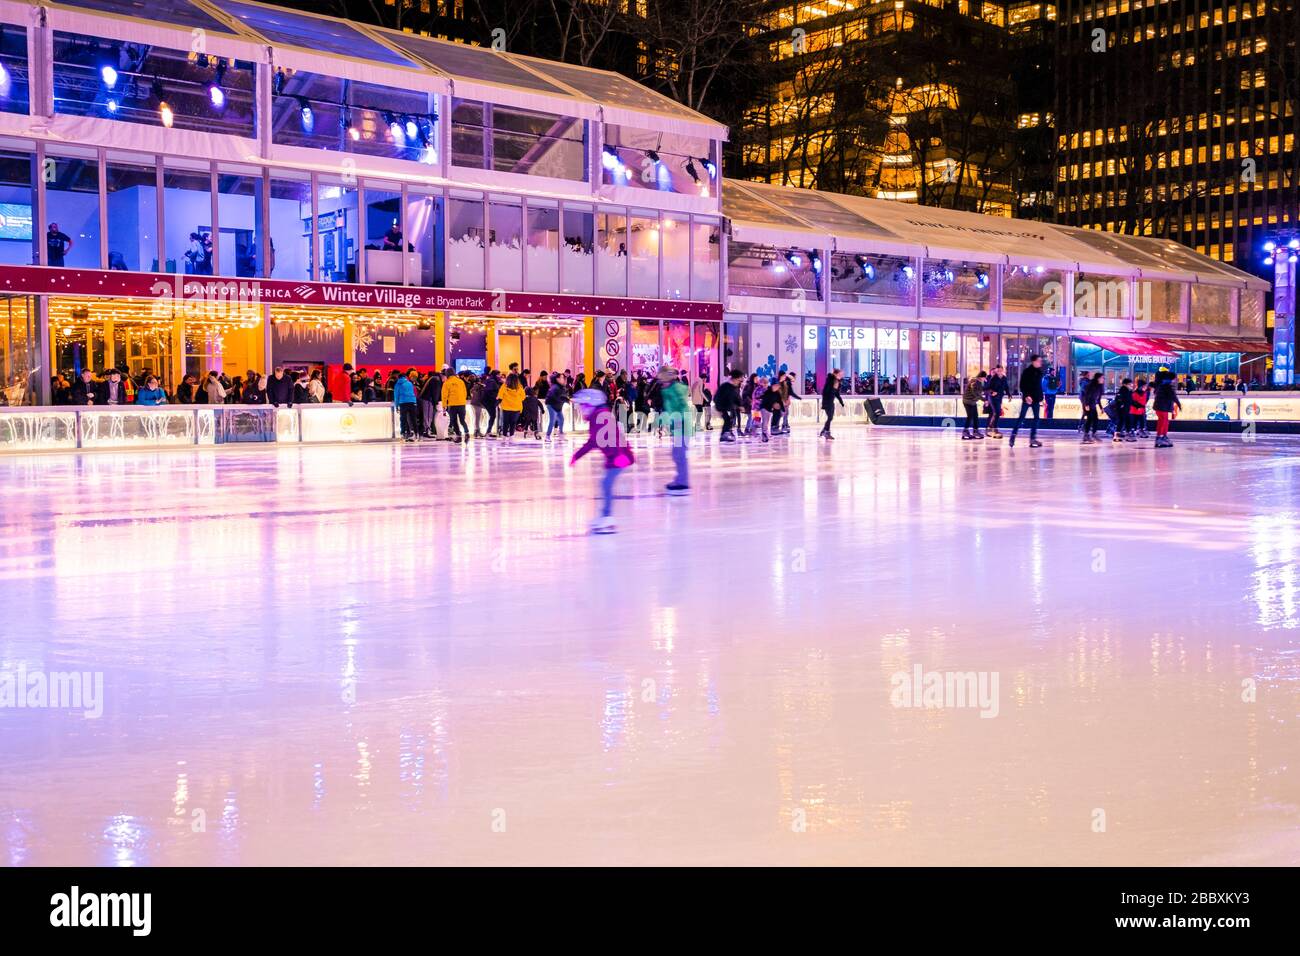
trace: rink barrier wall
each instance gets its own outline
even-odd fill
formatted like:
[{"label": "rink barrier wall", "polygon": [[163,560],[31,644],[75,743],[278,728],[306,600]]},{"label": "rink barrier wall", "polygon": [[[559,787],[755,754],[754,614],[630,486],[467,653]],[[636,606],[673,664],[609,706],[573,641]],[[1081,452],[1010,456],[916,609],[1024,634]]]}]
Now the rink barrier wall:
[{"label": "rink barrier wall", "polygon": [[[156,448],[237,444],[306,444],[392,441],[400,437],[400,420],[394,407],[386,403],[325,403],[283,407],[259,405],[186,405],[95,407],[50,406],[22,408],[0,408],[0,453]],[[565,432],[585,433],[585,422],[574,422],[570,406],[565,406]]]},{"label": "rink barrier wall", "polygon": [[[325,403],[287,407],[244,405],[167,405],[161,406],[0,408],[0,453],[177,447],[256,443],[305,444],[395,441],[401,434],[397,411],[389,404]],[[1183,412],[1173,424],[1174,431],[1237,433],[1252,423],[1264,434],[1300,434],[1300,394],[1229,396],[1197,394],[1182,396]],[[965,422],[964,408],[958,396],[844,396],[844,407],[836,409],[835,426],[873,425],[869,402],[878,399],[885,412],[874,424],[883,426],[956,427]],[[1083,412],[1078,397],[1061,395],[1056,401],[1053,420],[1042,419],[1040,429],[1074,430]],[[801,398],[791,403],[790,422],[795,427],[819,427],[823,419],[820,398]],[[569,404],[564,411],[566,433],[585,433],[585,422],[575,421]],[[1008,423],[1019,415],[1020,400],[1014,397],[1004,402],[1003,421]],[[1154,412],[1148,409],[1148,421],[1155,422]]]}]

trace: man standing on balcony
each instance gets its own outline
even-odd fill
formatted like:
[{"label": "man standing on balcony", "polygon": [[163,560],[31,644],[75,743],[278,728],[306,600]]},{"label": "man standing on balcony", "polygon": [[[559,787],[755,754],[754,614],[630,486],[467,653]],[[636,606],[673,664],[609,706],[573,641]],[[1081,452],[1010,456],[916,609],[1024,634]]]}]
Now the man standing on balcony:
[{"label": "man standing on balcony", "polygon": [[1009,446],[1014,447],[1018,431],[1024,422],[1026,414],[1031,410],[1033,414],[1030,437],[1030,448],[1041,447],[1042,443],[1037,440],[1036,434],[1040,416],[1039,408],[1044,399],[1042,357],[1036,354],[1031,356],[1028,364],[1021,373],[1020,380],[1021,406],[1018,418],[1010,437]]}]

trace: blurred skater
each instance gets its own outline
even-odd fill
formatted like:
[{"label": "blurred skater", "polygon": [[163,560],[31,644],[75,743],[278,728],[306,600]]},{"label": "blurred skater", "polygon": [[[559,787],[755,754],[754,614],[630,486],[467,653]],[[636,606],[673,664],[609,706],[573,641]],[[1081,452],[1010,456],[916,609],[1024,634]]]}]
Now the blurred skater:
[{"label": "blurred skater", "polygon": [[658,375],[661,388],[663,408],[662,416],[668,429],[672,456],[676,472],[674,478],[665,488],[668,493],[674,495],[689,494],[688,447],[695,419],[687,387],[681,381],[673,367],[666,365],[660,368]]},{"label": "blurred skater", "polygon": [[600,513],[591,525],[592,533],[604,534],[616,532],[612,511],[614,485],[621,471],[634,463],[635,459],[616,417],[608,406],[604,395],[600,390],[588,388],[577,392],[571,401],[588,422],[588,437],[585,443],[575,451],[570,460],[571,467],[590,451],[598,450],[605,456],[605,468],[601,482],[602,504]]}]

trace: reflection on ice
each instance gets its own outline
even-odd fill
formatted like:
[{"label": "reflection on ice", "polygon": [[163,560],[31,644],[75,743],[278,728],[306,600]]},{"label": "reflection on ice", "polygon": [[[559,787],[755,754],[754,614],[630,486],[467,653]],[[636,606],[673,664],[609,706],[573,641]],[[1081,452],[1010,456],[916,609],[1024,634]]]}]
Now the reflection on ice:
[{"label": "reflection on ice", "polygon": [[[642,440],[616,506],[621,533],[597,542],[582,533],[595,503],[591,469],[566,469],[567,445],[349,446],[0,458],[0,577],[5,613],[0,665],[103,672],[105,704],[101,721],[52,709],[0,709],[0,758],[24,771],[0,779],[1,858],[13,864],[562,862],[1112,863],[1289,862],[1300,790],[1288,765],[1300,748],[1295,712],[1299,512],[1290,443],[1184,441],[1160,459],[1146,446],[1086,448],[1051,435],[1041,452],[958,443],[930,433],[845,428],[832,445],[801,434],[764,445],[702,446],[694,452],[691,498],[665,498],[668,447]],[[997,718],[954,707],[904,709],[890,704],[890,676],[914,669],[999,676]],[[1089,808],[1105,806],[1112,828],[1098,836],[1086,821]],[[510,821],[502,834],[489,826],[497,809]]]}]

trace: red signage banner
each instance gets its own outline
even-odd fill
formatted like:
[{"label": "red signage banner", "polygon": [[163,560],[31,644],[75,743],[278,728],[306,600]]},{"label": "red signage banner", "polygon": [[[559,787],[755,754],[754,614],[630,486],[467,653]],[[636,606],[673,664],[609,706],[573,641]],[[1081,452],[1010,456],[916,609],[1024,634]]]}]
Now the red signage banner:
[{"label": "red signage banner", "polygon": [[723,314],[722,304],[710,302],[524,292],[469,290],[393,285],[369,285],[252,278],[168,274],[40,266],[0,266],[0,291],[10,294],[119,297],[235,305],[294,305],[351,308],[416,310],[533,315],[560,315],[721,321]]}]

